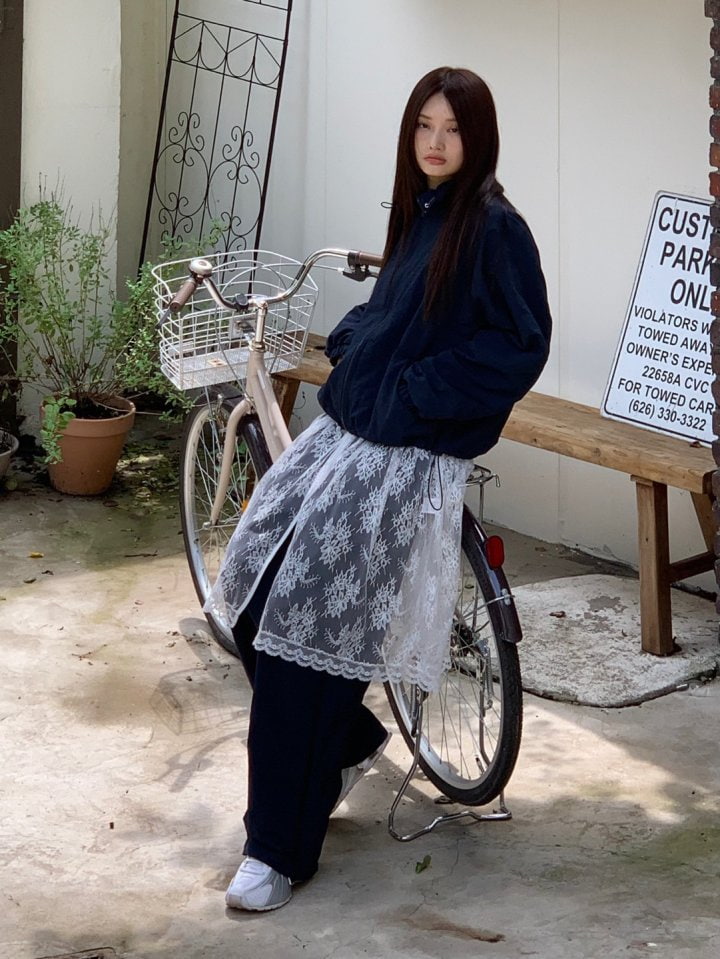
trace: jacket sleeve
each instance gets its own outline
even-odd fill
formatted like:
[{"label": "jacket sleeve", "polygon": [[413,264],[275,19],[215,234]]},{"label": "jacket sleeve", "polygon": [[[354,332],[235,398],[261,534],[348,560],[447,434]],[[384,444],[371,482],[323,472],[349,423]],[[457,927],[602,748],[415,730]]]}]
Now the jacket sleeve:
[{"label": "jacket sleeve", "polygon": [[355,332],[363,317],[367,307],[367,303],[362,303],[351,309],[328,336],[326,342],[325,353],[334,367],[345,353]]},{"label": "jacket sleeve", "polygon": [[530,231],[520,216],[508,209],[499,222],[488,225],[473,273],[473,300],[478,311],[479,328],[476,334],[446,350],[413,363],[403,375],[407,396],[423,418],[470,420],[509,412],[513,404],[528,392],[540,374],[547,360],[552,325],[539,255]]}]

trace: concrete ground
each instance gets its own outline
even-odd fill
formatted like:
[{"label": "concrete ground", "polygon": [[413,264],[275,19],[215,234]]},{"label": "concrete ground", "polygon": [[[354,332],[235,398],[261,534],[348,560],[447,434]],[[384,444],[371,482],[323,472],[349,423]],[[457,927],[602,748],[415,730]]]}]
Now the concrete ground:
[{"label": "concrete ground", "polygon": [[[1,497],[0,620],[2,675],[0,698],[0,904],[0,959],[34,959],[83,952],[88,956],[166,959],[217,957],[352,959],[359,957],[542,957],[658,957],[716,959],[720,952],[720,765],[718,758],[720,683],[663,697],[638,707],[615,710],[583,708],[526,695],[523,749],[507,795],[512,822],[451,826],[409,844],[396,843],[386,832],[386,815],[409,759],[399,736],[332,821],[319,874],[279,912],[256,916],[225,910],[223,893],[241,857],[245,792],[244,749],[250,695],[238,663],[214,644],[203,625],[186,567],[173,495],[147,473],[129,471],[105,498],[85,500],[63,497],[20,473],[19,488]],[[516,584],[597,571],[596,564],[555,546],[508,534],[508,568]],[[401,814],[400,827],[413,828],[435,816],[434,789],[418,779]],[[392,729],[381,689],[374,689],[371,700]]]}]

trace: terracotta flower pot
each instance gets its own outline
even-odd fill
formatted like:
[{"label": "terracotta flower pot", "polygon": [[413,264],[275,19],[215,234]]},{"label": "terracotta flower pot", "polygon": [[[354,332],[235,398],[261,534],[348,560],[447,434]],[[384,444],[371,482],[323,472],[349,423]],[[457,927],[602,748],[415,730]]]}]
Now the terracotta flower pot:
[{"label": "terracotta flower pot", "polygon": [[9,467],[12,457],[17,451],[19,444],[16,437],[4,430],[0,430],[0,478],[4,477]]},{"label": "terracotta flower pot", "polygon": [[73,418],[63,432],[59,440],[62,462],[48,466],[51,485],[60,492],[75,495],[97,495],[106,491],[110,485],[127,435],[134,422],[135,406],[131,401],[117,396],[101,398],[102,403],[113,409],[124,411],[119,415],[98,419]]}]

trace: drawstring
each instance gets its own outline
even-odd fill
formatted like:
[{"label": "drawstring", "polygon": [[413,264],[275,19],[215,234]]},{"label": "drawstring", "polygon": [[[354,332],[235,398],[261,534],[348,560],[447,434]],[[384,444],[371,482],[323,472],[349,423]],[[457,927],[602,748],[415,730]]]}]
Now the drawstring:
[{"label": "drawstring", "polygon": [[[427,498],[432,508],[437,512],[441,511],[444,500],[444,495],[442,483],[442,476],[440,466],[440,458],[437,454],[433,456],[433,462],[428,473],[427,488]],[[432,473],[434,467],[437,472],[437,481],[440,497],[439,503],[437,507],[433,501],[432,480]]]}]

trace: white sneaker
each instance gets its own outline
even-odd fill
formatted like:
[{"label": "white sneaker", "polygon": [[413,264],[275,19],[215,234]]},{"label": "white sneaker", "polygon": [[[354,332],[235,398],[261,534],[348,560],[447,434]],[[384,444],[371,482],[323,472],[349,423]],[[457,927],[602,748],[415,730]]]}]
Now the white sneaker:
[{"label": "white sneaker", "polygon": [[342,783],[341,791],[332,812],[336,810],[359,780],[372,768],[384,751],[390,740],[392,734],[388,732],[386,738],[376,750],[360,763],[356,765],[342,769],[341,773]]},{"label": "white sneaker", "polygon": [[227,890],[225,898],[226,904],[232,908],[254,911],[268,911],[281,907],[289,901],[292,895],[290,880],[269,866],[254,858],[247,857],[240,866]]}]

